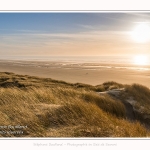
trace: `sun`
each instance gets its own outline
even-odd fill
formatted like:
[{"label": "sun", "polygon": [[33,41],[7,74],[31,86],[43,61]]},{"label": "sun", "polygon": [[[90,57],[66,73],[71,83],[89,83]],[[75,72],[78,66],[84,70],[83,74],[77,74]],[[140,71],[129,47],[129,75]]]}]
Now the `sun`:
[{"label": "sun", "polygon": [[147,65],[148,63],[148,57],[145,55],[136,55],[134,58],[134,64],[139,65]]},{"label": "sun", "polygon": [[148,42],[150,39],[150,27],[148,23],[143,23],[145,22],[141,23],[138,23],[138,24],[131,33],[131,35],[134,41],[139,42],[137,43],[141,43]]}]

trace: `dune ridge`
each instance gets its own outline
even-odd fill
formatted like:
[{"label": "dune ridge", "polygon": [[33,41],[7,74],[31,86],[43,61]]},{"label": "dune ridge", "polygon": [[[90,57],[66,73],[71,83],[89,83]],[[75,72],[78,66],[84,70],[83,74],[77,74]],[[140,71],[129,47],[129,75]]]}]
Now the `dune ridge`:
[{"label": "dune ridge", "polygon": [[[46,78],[42,78],[34,76],[24,75],[20,75],[8,72],[0,72],[0,112],[1,116],[0,123],[0,136],[3,137],[149,137],[150,133],[149,129],[150,125],[150,89],[144,86],[137,84],[128,85],[116,83],[112,81],[94,86],[86,84],[78,83],[73,84],[68,82]],[[119,91],[117,94],[114,92]]]}]

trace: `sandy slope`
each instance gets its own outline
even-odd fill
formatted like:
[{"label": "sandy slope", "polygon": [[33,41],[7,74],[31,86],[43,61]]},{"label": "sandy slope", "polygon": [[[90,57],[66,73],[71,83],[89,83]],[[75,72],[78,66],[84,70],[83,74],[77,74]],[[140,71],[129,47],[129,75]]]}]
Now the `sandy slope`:
[{"label": "sandy slope", "polygon": [[107,81],[115,81],[120,83],[127,84],[137,83],[150,87],[150,70],[136,70],[121,68],[108,68],[103,67],[99,68],[93,67],[85,67],[82,65],[68,65],[66,66],[60,63],[54,64],[56,63],[51,63],[47,66],[40,62],[39,63],[35,62],[34,63],[30,62],[27,63],[23,62],[22,63],[8,62],[1,61],[0,64],[0,72],[13,72],[18,74],[27,75],[31,75],[35,76],[53,78],[53,79],[62,80],[73,83],[79,82],[81,83],[85,83],[93,85],[97,85]]}]

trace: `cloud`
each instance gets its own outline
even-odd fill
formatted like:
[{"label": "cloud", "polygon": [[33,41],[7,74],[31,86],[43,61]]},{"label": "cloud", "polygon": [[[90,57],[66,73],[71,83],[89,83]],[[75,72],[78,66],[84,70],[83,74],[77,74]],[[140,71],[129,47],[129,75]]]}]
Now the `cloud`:
[{"label": "cloud", "polygon": [[125,37],[126,37],[128,33],[124,31],[107,31],[92,30],[83,32],[75,33],[30,33],[14,34],[10,34],[0,35],[0,48],[1,46],[0,52],[2,52],[8,55],[17,55],[15,54],[22,55],[72,55],[97,55],[109,53],[116,49],[117,49],[121,48],[123,44],[128,42]]}]

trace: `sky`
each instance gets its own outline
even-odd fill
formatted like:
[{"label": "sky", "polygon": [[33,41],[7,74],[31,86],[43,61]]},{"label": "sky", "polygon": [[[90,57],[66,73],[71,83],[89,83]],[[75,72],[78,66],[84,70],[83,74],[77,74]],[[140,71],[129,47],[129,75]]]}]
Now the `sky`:
[{"label": "sky", "polygon": [[[35,56],[104,56],[137,55],[139,54],[150,55],[150,40],[142,42],[138,41],[133,38],[132,34],[139,24],[145,23],[150,27],[150,12],[112,12],[101,12],[97,13],[93,12],[86,13],[76,12],[51,12],[47,13],[43,12],[37,13],[36,12],[30,13],[18,12],[20,13],[6,13],[0,12],[0,57],[17,57],[24,56],[28,57]],[[150,32],[147,28],[146,34]],[[139,30],[136,32],[140,32]]]}]

